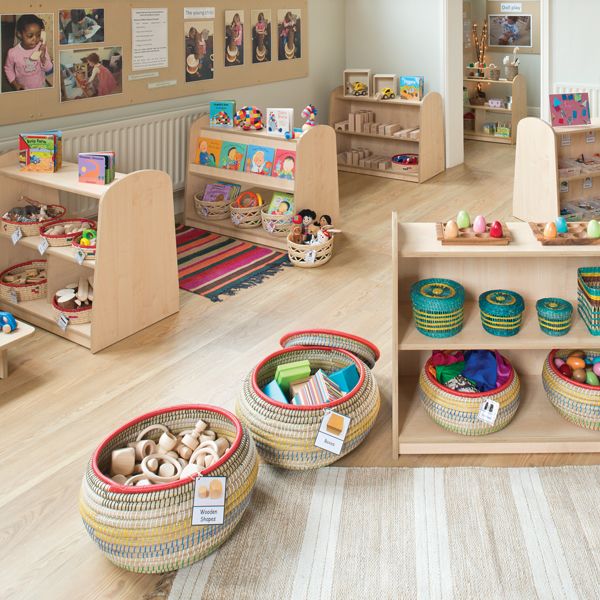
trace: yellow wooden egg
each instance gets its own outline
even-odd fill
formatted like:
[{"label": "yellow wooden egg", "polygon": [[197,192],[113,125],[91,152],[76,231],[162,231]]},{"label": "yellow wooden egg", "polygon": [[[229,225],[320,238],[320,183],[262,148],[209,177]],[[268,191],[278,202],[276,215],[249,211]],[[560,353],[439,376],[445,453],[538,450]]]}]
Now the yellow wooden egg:
[{"label": "yellow wooden egg", "polygon": [[444,239],[453,239],[459,236],[459,229],[457,223],[453,220],[449,220],[444,229]]},{"label": "yellow wooden egg", "polygon": [[554,222],[548,222],[545,227],[544,230],[544,237],[546,238],[553,239],[557,237],[557,230],[556,226]]}]

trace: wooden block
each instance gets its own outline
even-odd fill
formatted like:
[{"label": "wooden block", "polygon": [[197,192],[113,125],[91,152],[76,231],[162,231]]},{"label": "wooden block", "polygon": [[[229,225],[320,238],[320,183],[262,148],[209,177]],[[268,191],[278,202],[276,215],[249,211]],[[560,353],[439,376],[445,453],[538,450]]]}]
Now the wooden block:
[{"label": "wooden block", "polygon": [[222,484],[220,480],[211,480],[209,486],[209,495],[211,499],[217,499],[222,496],[223,490]]},{"label": "wooden block", "polygon": [[390,124],[388,123],[383,123],[379,125],[377,133],[380,135],[385,135],[385,128]]},{"label": "wooden block", "polygon": [[363,129],[364,117],[363,113],[360,112],[355,115],[355,131],[358,132],[363,132]]},{"label": "wooden block", "polygon": [[348,165],[352,164],[352,153],[351,151],[347,151],[345,154],[345,161]]},{"label": "wooden block", "polygon": [[334,127],[336,131],[347,131],[348,129],[348,120],[344,121],[343,121],[336,123]]},{"label": "wooden block", "polygon": [[355,114],[351,112],[350,112],[348,116],[348,131],[352,131],[351,132],[355,131]]},{"label": "wooden block", "polygon": [[205,486],[199,486],[198,491],[198,497],[204,499],[208,498],[209,494],[209,489]]},{"label": "wooden block", "polygon": [[344,428],[344,420],[342,416],[335,413],[332,413],[329,417],[326,427],[327,431],[335,435],[340,435]]},{"label": "wooden block", "polygon": [[415,129],[409,134],[411,139],[418,139],[420,136],[420,129],[416,128],[418,129]]},{"label": "wooden block", "polygon": [[402,125],[398,123],[395,123],[390,125],[386,126],[385,130],[385,134],[390,136],[399,131],[402,129]]}]

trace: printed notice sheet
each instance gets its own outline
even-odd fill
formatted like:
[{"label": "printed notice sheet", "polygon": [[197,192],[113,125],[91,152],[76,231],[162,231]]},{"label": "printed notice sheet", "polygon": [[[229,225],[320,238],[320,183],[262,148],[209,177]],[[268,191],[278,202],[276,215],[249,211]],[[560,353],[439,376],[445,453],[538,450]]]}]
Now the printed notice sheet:
[{"label": "printed notice sheet", "polygon": [[168,8],[147,9],[143,8],[133,8],[132,13],[132,71],[138,71],[147,69],[168,68]]}]

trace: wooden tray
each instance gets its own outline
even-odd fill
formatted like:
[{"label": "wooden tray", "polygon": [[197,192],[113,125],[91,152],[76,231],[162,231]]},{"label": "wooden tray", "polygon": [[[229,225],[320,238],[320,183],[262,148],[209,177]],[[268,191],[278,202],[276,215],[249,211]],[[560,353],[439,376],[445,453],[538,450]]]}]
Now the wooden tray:
[{"label": "wooden tray", "polygon": [[446,223],[436,223],[436,230],[437,240],[441,241],[442,245],[509,245],[512,241],[512,235],[505,222],[501,222],[503,230],[504,237],[500,238],[492,238],[489,233],[491,227],[488,223],[485,233],[478,234],[474,233],[472,227],[459,229],[459,237],[452,239],[444,239],[443,233]]},{"label": "wooden tray", "polygon": [[549,239],[545,238],[543,234],[546,223],[541,223],[529,222],[530,227],[537,240],[543,245],[553,246],[572,245],[600,245],[600,238],[589,238],[587,235],[587,222],[567,222],[568,232],[563,234],[559,233],[557,238]]}]

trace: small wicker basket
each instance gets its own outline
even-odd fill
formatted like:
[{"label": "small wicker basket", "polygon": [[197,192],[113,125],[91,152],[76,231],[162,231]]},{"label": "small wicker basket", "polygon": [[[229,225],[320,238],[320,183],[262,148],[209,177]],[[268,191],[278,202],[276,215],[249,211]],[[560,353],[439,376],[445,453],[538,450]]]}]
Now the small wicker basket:
[{"label": "small wicker basket", "polygon": [[58,235],[50,235],[46,233],[47,230],[57,225],[65,225],[71,223],[75,223],[90,229],[96,229],[97,225],[95,221],[84,219],[66,219],[62,220],[58,220],[44,226],[40,230],[40,235],[48,241],[49,246],[55,247],[70,246],[75,238],[81,234],[77,233],[74,233]]},{"label": "small wicker basket", "polygon": [[591,334],[595,336],[600,335],[600,267],[584,267],[578,269],[578,312]]},{"label": "small wicker basket", "polygon": [[199,218],[207,221],[228,219],[230,216],[230,208],[231,200],[227,199],[223,201],[202,201],[203,193],[198,193],[194,195],[194,203],[196,212]]},{"label": "small wicker basket", "polygon": [[93,307],[91,304],[87,306],[83,306],[79,308],[69,309],[60,306],[57,301],[56,297],[53,297],[52,302],[52,308],[57,320],[62,314],[69,318],[69,323],[75,325],[89,323],[92,319],[92,311]]},{"label": "small wicker basket", "polygon": [[308,245],[295,243],[291,241],[291,233],[287,239],[287,243],[288,255],[291,263],[295,266],[305,268],[311,268],[318,267],[327,263],[332,258],[333,252],[334,238],[330,237],[327,241],[320,244],[314,244]]},{"label": "small wicker basket", "polygon": [[498,289],[500,290],[492,290],[482,293],[479,298],[479,303],[482,325],[485,331],[495,336],[508,337],[516,335],[520,330],[522,324],[524,307],[524,301],[521,295],[513,291]]},{"label": "small wicker basket", "polygon": [[518,75],[519,71],[519,66],[508,65],[506,66],[505,67],[505,75],[507,80],[512,81]]},{"label": "small wicker basket", "polygon": [[[85,260],[94,260],[96,256],[97,249],[97,245],[95,246],[85,246],[80,244],[80,239],[81,241],[82,233],[76,235],[71,244],[75,248],[78,250],[82,250],[86,255]],[[96,245],[97,243],[97,237],[96,239]]]},{"label": "small wicker basket", "polygon": [[268,206],[263,206],[261,212],[262,226],[266,232],[279,237],[287,236],[291,230],[293,215],[288,215],[270,214],[268,211]]},{"label": "small wicker basket", "polygon": [[427,337],[441,338],[450,337],[460,332],[462,328],[464,319],[464,302],[465,294],[463,286],[453,280],[432,278],[419,281],[411,286],[411,299],[415,324],[418,331]]},{"label": "small wicker basket", "polygon": [[567,334],[571,328],[573,307],[570,302],[559,298],[541,298],[536,304],[539,325],[542,332],[551,336],[562,336]]},{"label": "small wicker basket", "polygon": [[8,235],[11,235],[16,229],[20,228],[24,237],[36,236],[40,235],[40,231],[42,227],[52,224],[61,219],[66,213],[66,208],[59,205],[48,205],[48,208],[51,209],[55,212],[55,216],[49,219],[40,222],[32,223],[24,223],[3,218],[0,219],[2,231]]},{"label": "small wicker basket", "polygon": [[14,300],[13,295],[16,294],[17,302],[24,302],[41,299],[47,297],[47,279],[44,279],[38,283],[20,284],[7,283],[2,281],[4,276],[10,274],[18,274],[32,268],[38,269],[47,269],[47,260],[35,260],[14,265],[6,269],[0,273],[0,298],[6,301],[13,302]]},{"label": "small wicker basket", "polygon": [[230,210],[230,218],[234,226],[241,228],[253,228],[260,227],[262,222],[261,215],[262,206],[248,207],[240,207],[231,205]]},{"label": "small wicker basket", "polygon": [[500,78],[501,73],[501,69],[497,67],[489,67],[488,71],[488,75],[491,80],[499,80]]}]

